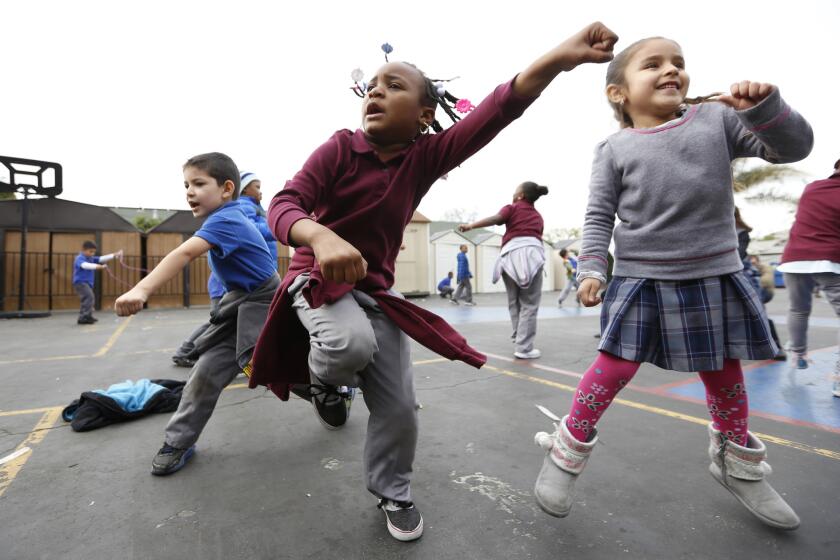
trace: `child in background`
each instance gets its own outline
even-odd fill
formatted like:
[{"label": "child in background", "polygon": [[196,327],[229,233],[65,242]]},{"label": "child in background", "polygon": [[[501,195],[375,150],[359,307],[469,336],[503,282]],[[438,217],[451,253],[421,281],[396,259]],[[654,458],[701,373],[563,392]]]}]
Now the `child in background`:
[{"label": "child in background", "polygon": [[81,252],[75,257],[72,281],[73,287],[80,298],[80,311],[76,324],[92,324],[98,321],[92,314],[94,303],[94,295],[95,271],[107,268],[106,263],[115,258],[119,258],[123,254],[122,250],[101,256],[95,256],[97,245],[92,241],[83,241]]},{"label": "child in background", "polygon": [[[578,273],[581,282],[579,296],[584,306],[599,304],[598,291],[606,281],[607,253],[611,238],[616,242],[614,275],[604,297],[601,321],[603,334],[598,349],[600,353],[581,380],[567,416],[557,420],[555,434],[537,433],[536,441],[547,453],[534,490],[539,505],[549,514],[563,518],[571,510],[573,485],[598,441],[596,423],[644,361],[675,371],[698,371],[705,386],[712,423],[708,426],[712,475],[758,518],[772,527],[791,530],[799,526],[797,514],[766,481],[766,445],[748,430],[748,400],[740,359],[770,359],[779,351],[771,337],[764,309],[743,271],[735,228],[731,160],[740,157],[760,157],[772,163],[796,162],[809,154],[814,139],[809,124],[783,101],[775,85],[745,81],[731,85],[731,94],[719,96],[716,103],[686,98],[689,82],[680,45],[664,38],[648,38],[635,43],[616,56],[607,71],[606,95],[622,128],[596,147]],[[649,449],[659,448],[659,433],[649,430]]]},{"label": "child in background", "polygon": [[266,213],[261,204],[262,196],[260,179],[253,172],[242,172],[240,178],[241,189],[240,204],[245,215],[254,223],[258,230],[262,235],[273,258],[277,262],[277,249],[276,240],[266,220]]},{"label": "child in background", "polygon": [[562,307],[563,302],[570,292],[572,288],[577,289],[578,287],[578,283],[576,278],[577,266],[577,261],[574,257],[570,255],[567,249],[564,248],[559,251],[559,255],[563,261],[564,268],[567,274],[566,283],[558,299],[558,306]]},{"label": "child in background", "polygon": [[468,252],[468,245],[462,244],[459,248],[459,252],[457,256],[457,288],[450,301],[454,304],[458,304],[460,299],[464,300],[465,305],[471,306],[475,305],[472,298],[472,291],[471,280],[473,277],[469,267]]},{"label": "child in background", "polygon": [[470,224],[463,224],[458,227],[461,232],[492,225],[506,225],[499,258],[494,269],[493,284],[501,277],[505,285],[513,330],[514,356],[520,359],[537,359],[542,353],[534,347],[537,323],[537,316],[542,293],[543,270],[545,263],[545,256],[542,237],[544,226],[543,218],[533,205],[537,200],[548,193],[548,188],[529,181],[521,184],[515,189],[512,203],[503,207],[497,214]]},{"label": "child in background", "polygon": [[132,289],[116,300],[117,315],[126,316],[138,313],[151,295],[192,261],[206,253],[211,270],[223,284],[226,291],[212,317],[212,324],[195,342],[195,353],[198,357],[183,391],[179,406],[166,427],[164,443],[152,462],[152,475],[169,475],[181,469],[194,453],[196,442],[213,412],[222,390],[241,372],[250,359],[254,344],[267,314],[270,301],[279,283],[275,265],[263,238],[254,225],[244,214],[238,201],[240,175],[233,160],[222,153],[207,153],[190,158],[184,165],[183,169],[187,200],[195,218],[207,217],[202,226],[193,236],[167,255],[155,268]]},{"label": "child in background", "polygon": [[449,271],[446,277],[445,277],[438,283],[437,289],[441,298],[451,298],[454,291],[451,284],[453,277],[453,272]]},{"label": "child in background", "polygon": [[[277,294],[254,354],[250,385],[266,384],[282,398],[287,398],[290,384],[311,382],[328,396],[314,396],[318,416],[339,428],[346,420],[346,409],[335,391],[335,386],[360,386],[370,414],[364,453],[365,477],[369,491],[379,498],[391,536],[405,542],[422,536],[422,517],[412,501],[410,483],[417,440],[417,412],[408,335],[438,354],[479,367],[486,358],[468,346],[465,340],[439,317],[408,302],[393,290],[395,264],[403,233],[422,198],[438,178],[464,162],[518,117],[560,72],[566,72],[583,63],[609,61],[616,35],[596,22],[541,57],[514,78],[498,87],[464,118],[445,131],[434,117],[438,105],[452,117],[451,95],[411,64],[393,61],[380,68],[366,86],[362,107],[363,131],[340,130],[314,152],[299,173],[274,198],[269,209],[269,222],[278,240],[297,247],[288,272]],[[424,134],[431,128],[438,134]]]}]

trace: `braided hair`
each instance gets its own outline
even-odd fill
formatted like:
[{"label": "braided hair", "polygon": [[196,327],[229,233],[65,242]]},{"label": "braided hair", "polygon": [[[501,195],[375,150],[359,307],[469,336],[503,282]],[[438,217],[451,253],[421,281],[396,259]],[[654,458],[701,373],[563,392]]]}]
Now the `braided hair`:
[{"label": "braided hair", "polygon": [[[442,87],[442,83],[451,81],[455,79],[439,80],[430,78],[414,64],[407,62],[403,62],[419,72],[424,81],[425,89],[423,102],[434,107],[440,106],[453,123],[458,121],[462,118],[456,114],[455,109],[456,104],[460,99],[456,97]],[[436,118],[430,125],[432,129],[436,133],[443,132],[444,128]]]}]

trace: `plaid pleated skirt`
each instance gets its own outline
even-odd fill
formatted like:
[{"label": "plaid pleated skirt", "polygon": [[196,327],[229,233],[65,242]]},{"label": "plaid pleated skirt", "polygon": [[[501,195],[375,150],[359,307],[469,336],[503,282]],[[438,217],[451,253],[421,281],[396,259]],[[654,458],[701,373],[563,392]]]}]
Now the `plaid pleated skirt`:
[{"label": "plaid pleated skirt", "polygon": [[613,277],[604,296],[601,318],[602,337],[598,349],[630,361],[651,363],[665,369],[679,371],[715,371],[723,369],[724,358],[757,360],[773,358],[779,350],[772,338],[765,310],[757,294],[742,271],[731,274],[700,279],[675,281]]}]

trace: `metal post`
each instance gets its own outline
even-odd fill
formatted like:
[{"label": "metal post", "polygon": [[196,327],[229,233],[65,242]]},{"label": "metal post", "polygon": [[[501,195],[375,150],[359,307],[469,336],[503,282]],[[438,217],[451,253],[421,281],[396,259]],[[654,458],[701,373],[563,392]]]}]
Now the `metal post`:
[{"label": "metal post", "polygon": [[28,225],[28,190],[23,187],[22,216],[20,252],[20,264],[19,287],[19,294],[18,311],[23,311],[25,303],[26,262],[27,239]]}]

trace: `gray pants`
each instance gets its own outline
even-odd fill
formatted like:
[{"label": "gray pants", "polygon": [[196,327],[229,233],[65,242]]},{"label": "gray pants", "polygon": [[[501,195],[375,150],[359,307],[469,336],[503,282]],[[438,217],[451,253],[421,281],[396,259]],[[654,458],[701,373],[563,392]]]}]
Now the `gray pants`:
[{"label": "gray pants", "polygon": [[445,286],[439,290],[439,293],[440,297],[445,298],[449,297],[451,299],[454,291],[452,287],[450,286]]},{"label": "gray pants", "polygon": [[[840,274],[827,272],[810,274],[792,273],[784,273],[785,284],[789,293],[788,327],[790,339],[790,350],[796,353],[805,353],[807,349],[807,335],[808,321],[812,306],[813,291],[815,286],[820,288],[825,294],[827,299],[832,306],[836,314],[840,317]],[[840,344],[840,331],[838,331],[838,344]]]},{"label": "gray pants", "polygon": [[235,331],[221,342],[200,355],[192,369],[181,398],[178,408],[171,418],[165,429],[165,442],[174,447],[185,449],[195,444],[209,419],[223,390],[241,371],[236,359],[236,333]]},{"label": "gray pants", "polygon": [[74,289],[80,298],[80,306],[79,319],[88,318],[92,316],[94,301],[94,293],[92,287],[86,283],[73,284]]},{"label": "gray pants", "polygon": [[309,368],[312,374],[324,384],[360,386],[369,414],[364,454],[364,465],[367,489],[378,497],[399,501],[411,501],[410,481],[417,440],[418,424],[409,339],[379,308],[371,297],[355,289],[334,303],[311,309],[299,289],[307,278],[303,276],[288,290],[295,295],[293,306],[301,322],[310,334]]},{"label": "gray pants", "polygon": [[452,301],[458,301],[459,299],[463,299],[467,302],[472,302],[472,288],[470,278],[462,279],[458,284],[457,289],[452,297]]},{"label": "gray pants", "polygon": [[[199,326],[190,334],[188,338],[184,340],[173,356],[174,359],[176,357],[185,358],[191,354],[195,348],[195,342],[210,326],[210,322],[208,321]],[[210,314],[212,315],[218,309],[221,298],[210,298]]]},{"label": "gray pants", "polygon": [[[577,290],[579,287],[578,283],[575,277],[567,278],[566,283],[558,299],[558,304],[562,304],[565,299],[569,294],[573,287]],[[579,301],[577,305],[580,305]]]},{"label": "gray pants", "polygon": [[541,297],[541,289],[543,278],[542,270],[540,270],[527,289],[523,289],[503,271],[502,276],[506,289],[509,309],[513,330],[513,338],[516,352],[530,352],[533,348],[536,335],[537,315]]}]

